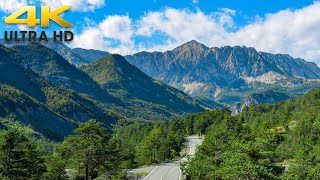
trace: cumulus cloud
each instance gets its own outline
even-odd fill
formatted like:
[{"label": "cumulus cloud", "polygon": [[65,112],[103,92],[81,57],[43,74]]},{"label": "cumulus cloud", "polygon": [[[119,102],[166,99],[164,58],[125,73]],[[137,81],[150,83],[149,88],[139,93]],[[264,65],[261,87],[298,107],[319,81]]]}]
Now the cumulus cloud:
[{"label": "cumulus cloud", "polygon": [[225,34],[226,32],[223,26],[226,25],[227,21],[220,19],[216,17],[217,13],[207,15],[200,11],[192,12],[187,10],[167,9],[161,12],[151,12],[137,22],[138,26],[136,33],[137,35],[146,36],[151,36],[158,32],[164,33],[165,34],[177,41],[177,43],[181,43],[191,39],[196,39],[200,41],[203,41],[208,38],[208,35],[213,36],[209,38],[221,38],[220,34]]},{"label": "cumulus cloud", "polygon": [[84,12],[93,11],[97,8],[103,7],[105,4],[105,0],[41,0],[42,4],[45,5],[50,5],[50,7],[55,8],[62,7],[60,6],[67,5],[71,5],[72,7],[71,11],[77,11]]},{"label": "cumulus cloud", "polygon": [[27,6],[27,1],[25,0],[1,0],[0,3],[0,11],[7,12],[5,13],[10,13],[14,12],[21,7],[25,6],[26,4]]},{"label": "cumulus cloud", "polygon": [[320,63],[320,10],[320,3],[318,1],[312,5],[299,10],[294,11],[287,9],[274,14],[268,14],[263,20],[259,20],[242,28],[238,31],[234,33],[230,33],[226,44],[237,45],[237,44],[255,47],[260,50],[275,53],[287,53],[296,57],[300,57]]},{"label": "cumulus cloud", "polygon": [[[105,18],[102,22],[90,29],[97,31],[96,36],[97,41],[103,39],[101,43],[95,42],[84,44],[79,42],[74,44],[75,46],[80,45],[87,47],[92,45],[91,48],[95,47],[115,53],[127,54],[144,50],[149,51],[155,50],[160,51],[169,50],[175,47],[193,39],[203,43],[208,46],[242,45],[247,46],[254,47],[258,50],[274,53],[284,53],[289,54],[295,57],[301,57],[315,62],[320,63],[320,2],[317,2],[307,7],[297,10],[292,10],[288,9],[272,14],[268,14],[263,17],[255,18],[255,21],[243,27],[237,27],[234,21],[235,11],[230,9],[222,9],[218,12],[214,12],[207,14],[199,10],[193,11],[186,9],[178,9],[168,8],[162,11],[149,12],[140,18],[134,21],[127,16],[110,16]],[[91,35],[87,29],[78,36],[81,37],[87,37]],[[115,46],[114,41],[118,41],[118,46]]]},{"label": "cumulus cloud", "polygon": [[128,54],[133,52],[134,47],[134,43],[132,39],[133,33],[132,24],[131,19],[127,16],[120,16],[116,15],[114,16],[108,16],[100,23],[93,27],[86,28],[82,33],[76,36],[72,46],[75,46],[85,48],[90,48],[102,50],[107,50],[111,52],[123,54]]}]

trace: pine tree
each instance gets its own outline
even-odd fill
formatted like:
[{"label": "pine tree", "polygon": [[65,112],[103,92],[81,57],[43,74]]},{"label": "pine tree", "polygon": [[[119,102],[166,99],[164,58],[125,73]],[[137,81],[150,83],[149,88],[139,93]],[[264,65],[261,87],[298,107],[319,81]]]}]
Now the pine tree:
[{"label": "pine tree", "polygon": [[75,134],[67,138],[62,145],[65,150],[65,155],[70,157],[66,157],[75,164],[78,171],[79,176],[84,176],[86,180],[97,178],[100,170],[104,169],[106,161],[108,161],[108,145],[109,137],[107,136],[105,128],[101,127],[101,123],[94,120],[89,120],[88,122],[80,124],[80,127],[75,130]]},{"label": "pine tree", "polygon": [[46,157],[46,163],[47,171],[45,174],[45,178],[51,180],[64,180],[68,178],[66,170],[66,160],[62,158],[60,154],[56,152],[55,152],[52,154],[48,155],[47,159]]},{"label": "pine tree", "polygon": [[1,172],[2,176],[6,177],[10,179],[40,179],[45,170],[44,161],[42,157],[42,153],[37,146],[31,139],[26,136],[17,128],[13,127],[11,130],[5,131],[1,134],[0,155],[0,160]]}]

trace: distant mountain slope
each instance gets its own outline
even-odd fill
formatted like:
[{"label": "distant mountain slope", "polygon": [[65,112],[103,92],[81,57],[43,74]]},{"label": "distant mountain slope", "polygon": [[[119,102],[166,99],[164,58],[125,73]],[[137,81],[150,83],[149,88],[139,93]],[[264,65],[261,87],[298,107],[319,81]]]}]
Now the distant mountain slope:
[{"label": "distant mountain slope", "polygon": [[61,42],[57,41],[58,42],[48,42],[40,43],[43,45],[53,50],[63,57],[65,59],[71,64],[78,67],[88,63],[91,61],[88,61],[77,54],[73,52],[73,50]]},{"label": "distant mountain slope", "polygon": [[12,50],[0,45],[0,83],[5,84],[9,84],[7,85],[13,86],[25,92],[40,101],[45,101],[46,98],[44,93],[43,93],[41,89],[43,85],[44,86],[49,85],[47,81],[44,80],[31,71],[30,70],[26,70],[21,64],[22,64],[22,59],[21,57],[16,51]]},{"label": "distant mountain slope", "polygon": [[83,59],[84,59],[90,63],[94,62],[103,58],[107,57],[110,53],[103,51],[96,50],[90,49],[75,48],[71,50],[78,55]]},{"label": "distant mountain slope", "polygon": [[20,91],[12,87],[0,84],[0,116],[3,118],[7,117],[14,118],[18,120],[23,124],[32,126],[31,127],[35,130],[41,133],[51,140],[56,140],[61,141],[67,135],[71,134],[73,129],[76,127],[76,124],[53,112],[43,105],[31,97]]},{"label": "distant mountain slope", "polygon": [[[175,115],[175,116],[186,113],[199,112],[203,110],[195,101],[183,93],[159,81],[154,80],[135,67],[130,64],[120,55],[111,55],[92,64],[83,66],[82,70],[87,73],[106,90],[115,96],[123,100],[129,107],[134,106],[139,109],[139,113],[143,113],[147,110],[154,113],[167,114],[170,116]],[[139,103],[139,106],[134,105]]]},{"label": "distant mountain slope", "polygon": [[[276,88],[282,88],[284,89],[293,88],[296,93],[304,93],[314,87],[318,87],[320,83],[317,79],[320,79],[320,69],[316,64],[300,59],[293,58],[288,55],[275,55],[267,53],[258,52],[253,48],[242,47],[238,46],[234,47],[210,48],[202,44],[195,41],[191,41],[170,51],[148,53],[150,52],[143,52],[131,55],[125,57],[130,63],[136,66],[144,72],[154,78],[160,80],[185,92],[195,97],[208,99],[229,105],[243,101],[249,95],[262,90],[268,90]],[[295,91],[298,89],[303,89],[303,91]]]}]

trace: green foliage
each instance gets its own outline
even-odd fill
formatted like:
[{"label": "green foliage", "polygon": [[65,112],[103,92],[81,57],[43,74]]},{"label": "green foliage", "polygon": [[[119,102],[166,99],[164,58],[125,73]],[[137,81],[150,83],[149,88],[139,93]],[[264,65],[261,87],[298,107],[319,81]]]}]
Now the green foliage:
[{"label": "green foliage", "polygon": [[[43,154],[40,150],[39,143],[32,143],[31,138],[20,133],[14,133],[14,123],[2,119],[0,122],[2,126],[9,127],[9,131],[4,131],[1,136],[3,140],[1,144],[1,167],[3,176],[17,174],[15,170],[7,171],[6,157],[8,144],[4,139],[16,139],[17,143],[11,143],[11,147],[17,148],[12,152],[20,152],[12,157],[20,160],[16,166],[24,173],[28,167],[22,166],[19,162],[27,161],[37,168],[32,169],[30,177],[53,179],[78,178],[86,179],[95,178],[112,178],[119,179],[123,178],[125,169],[171,160],[179,157],[183,146],[185,136],[194,134],[205,135],[205,139],[202,145],[198,147],[195,157],[189,160],[182,166],[182,170],[192,179],[204,180],[209,179],[319,179],[320,145],[320,89],[315,89],[305,96],[294,100],[289,100],[273,105],[257,105],[244,109],[240,116],[231,116],[227,109],[222,109],[191,115],[168,122],[153,122],[143,121],[136,123],[128,121],[120,121],[114,128],[114,133],[112,137],[107,134],[101,123],[93,120],[84,123],[80,123],[80,127],[52,152],[52,150],[46,150],[45,166],[46,170],[45,174]],[[32,129],[24,128],[23,132],[33,134]],[[19,157],[23,155],[27,158]]]},{"label": "green foliage", "polygon": [[67,119],[60,116],[54,112],[49,109],[41,103],[19,90],[15,88],[8,86],[0,84],[0,116],[10,121],[8,122],[2,122],[6,124],[14,122],[14,121],[19,122],[25,126],[30,126],[34,130],[52,140],[62,140],[64,136],[71,133],[73,128],[74,128],[74,124]]},{"label": "green foliage", "polygon": [[7,131],[2,132],[0,136],[1,140],[0,145],[0,170],[3,178],[18,179],[32,179],[37,180],[41,178],[42,174],[45,170],[43,155],[41,151],[37,145],[33,141],[33,140],[24,135],[19,129],[15,127]]},{"label": "green foliage", "polygon": [[140,70],[126,61],[121,55],[110,55],[109,56],[93,63],[81,67],[82,70],[88,74],[109,93],[120,100],[125,104],[125,108],[119,107],[110,107],[117,112],[120,112],[130,118],[148,120],[166,120],[184,114],[204,111],[204,110],[192,99],[183,93],[159,81],[154,80],[145,74]]},{"label": "green foliage", "polygon": [[143,122],[123,125],[119,123],[119,124],[115,126],[112,141],[118,144],[121,156],[121,167],[126,169],[149,164],[171,160],[179,157],[184,145],[183,146],[185,135],[199,134],[205,134],[208,128],[213,122],[230,116],[230,112],[226,109],[209,111],[195,115],[191,115],[168,122]]},{"label": "green foliage", "polygon": [[160,162],[172,159],[178,157],[179,157],[179,152],[181,151],[181,147],[183,142],[183,136],[180,136],[171,132],[160,125],[156,125],[151,131],[143,140],[139,145],[137,148],[136,159],[136,160],[139,165],[143,165],[147,164],[148,165],[153,163]]},{"label": "green foliage", "polygon": [[[294,100],[289,100],[273,105],[257,105],[244,109],[240,116],[234,117],[227,115],[221,118],[216,118],[209,123],[210,128],[206,130],[206,136],[203,144],[199,147],[195,157],[187,162],[183,167],[184,172],[193,179],[199,179],[203,180],[208,179],[319,179],[320,127],[320,89],[315,89],[306,95]],[[195,129],[201,129],[200,125],[192,127]],[[196,119],[203,115],[195,115]]]},{"label": "green foliage", "polygon": [[[93,118],[104,123],[104,127],[110,127],[110,124],[121,118],[110,110],[106,110],[95,101],[93,99],[92,95],[99,96],[101,101],[110,101],[113,99],[104,90],[87,75],[83,72],[70,64],[55,52],[39,44],[34,43],[29,46],[19,46],[12,48],[0,47],[0,81],[0,117],[5,117],[11,114],[15,114],[15,119],[26,125],[30,125],[36,130],[52,140],[61,141],[63,137],[71,133],[75,127],[73,122],[83,122]],[[67,77],[72,78],[71,82],[66,82],[68,80],[62,77]],[[92,89],[99,89],[96,91],[89,91]],[[64,125],[60,124],[63,120]],[[76,90],[76,92],[68,88]],[[85,93],[85,95],[77,93]],[[57,85],[64,85],[65,87]]]},{"label": "green foliage", "polygon": [[46,179],[53,180],[64,180],[68,178],[67,172],[66,170],[67,166],[67,162],[59,153],[55,152],[53,153],[48,155],[46,159],[46,165],[47,171],[44,175],[45,180]]},{"label": "green foliage", "polygon": [[148,165],[153,163],[160,162],[173,159],[179,157],[180,153],[184,140],[184,135],[176,133],[170,128],[168,123],[154,123],[147,122],[143,123],[137,123],[133,124],[123,127],[119,126],[115,128],[115,133],[112,140],[117,143],[120,150],[121,158],[122,156],[121,167],[124,168],[132,168],[137,166]]},{"label": "green foliage", "polygon": [[94,120],[89,120],[88,122],[80,124],[80,127],[75,130],[75,135],[67,137],[60,147],[60,152],[62,155],[62,157],[68,161],[68,167],[74,169],[78,172],[76,175],[78,178],[82,177],[86,179],[94,179],[98,177],[100,173],[114,173],[107,167],[110,167],[110,163],[112,164],[115,162],[111,162],[111,156],[115,153],[109,146],[109,137],[106,133],[106,129],[102,127],[102,124]]}]

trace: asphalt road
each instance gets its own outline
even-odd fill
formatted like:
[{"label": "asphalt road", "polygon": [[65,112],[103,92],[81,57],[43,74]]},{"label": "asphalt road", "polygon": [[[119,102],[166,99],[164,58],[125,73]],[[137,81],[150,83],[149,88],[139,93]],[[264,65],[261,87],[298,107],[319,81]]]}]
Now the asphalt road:
[{"label": "asphalt road", "polygon": [[[149,174],[142,180],[179,180],[183,179],[183,176],[180,169],[180,163],[184,162],[187,160],[187,156],[181,159],[181,160],[168,163],[164,163],[157,166],[153,166],[134,170],[136,172],[149,172]],[[191,158],[195,155],[196,149],[196,147],[202,143],[202,139],[196,136],[190,136],[188,137],[187,138],[186,145],[188,146],[189,150],[188,156]]]}]

